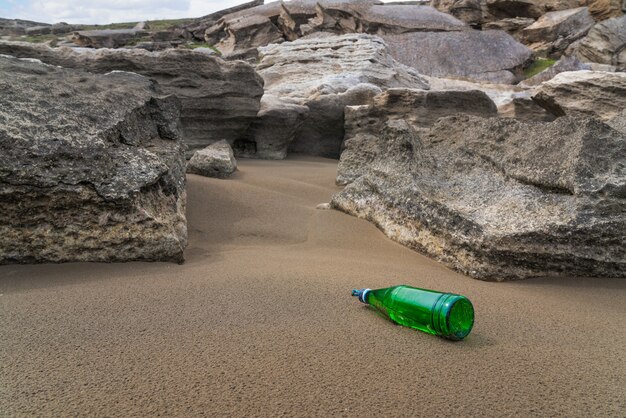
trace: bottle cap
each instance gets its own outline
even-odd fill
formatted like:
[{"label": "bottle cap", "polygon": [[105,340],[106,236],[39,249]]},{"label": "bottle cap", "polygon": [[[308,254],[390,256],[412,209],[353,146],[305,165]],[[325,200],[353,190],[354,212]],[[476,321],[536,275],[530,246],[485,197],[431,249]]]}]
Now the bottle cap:
[{"label": "bottle cap", "polygon": [[351,294],[353,295],[351,296],[357,296],[362,303],[368,303],[366,297],[367,299],[367,293],[371,291],[370,287],[358,290],[359,289],[353,289]]}]

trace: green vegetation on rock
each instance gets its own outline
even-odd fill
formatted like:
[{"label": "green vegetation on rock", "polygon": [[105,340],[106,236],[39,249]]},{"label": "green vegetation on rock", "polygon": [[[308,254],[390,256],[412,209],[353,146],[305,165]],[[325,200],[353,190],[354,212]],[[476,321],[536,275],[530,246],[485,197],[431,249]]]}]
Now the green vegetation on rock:
[{"label": "green vegetation on rock", "polygon": [[524,70],[524,78],[529,78],[534,76],[545,70],[555,64],[557,61],[553,59],[543,58],[538,58]]}]

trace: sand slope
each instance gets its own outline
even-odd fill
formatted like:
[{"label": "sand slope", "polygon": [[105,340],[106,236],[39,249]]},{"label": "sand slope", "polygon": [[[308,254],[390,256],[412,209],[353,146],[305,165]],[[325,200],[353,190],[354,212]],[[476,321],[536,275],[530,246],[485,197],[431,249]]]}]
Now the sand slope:
[{"label": "sand slope", "polygon": [[[190,244],[185,265],[154,263],[0,266],[0,415],[131,415],[290,416],[448,416],[452,415],[591,416],[623,416],[626,406],[626,332],[626,281],[603,279],[540,279],[509,283],[487,283],[467,278],[390,241],[371,224],[338,212],[315,210],[317,203],[327,202],[335,189],[336,161],[306,158],[283,161],[240,161],[240,170],[231,181],[188,176]],[[380,287],[401,283],[465,294],[473,301],[477,316],[476,327],[465,342],[455,343],[391,324],[350,296],[352,287]]]}]

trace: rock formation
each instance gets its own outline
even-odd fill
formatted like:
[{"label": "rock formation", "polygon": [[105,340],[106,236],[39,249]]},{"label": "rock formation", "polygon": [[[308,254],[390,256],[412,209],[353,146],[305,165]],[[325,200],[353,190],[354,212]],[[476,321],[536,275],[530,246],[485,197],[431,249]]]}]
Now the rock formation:
[{"label": "rock formation", "polygon": [[301,39],[260,48],[261,60],[256,69],[265,81],[265,90],[258,119],[252,124],[246,139],[234,144],[237,155],[261,158],[285,158],[287,151],[337,158],[339,153],[344,134],[344,121],[343,110],[346,105],[365,104],[384,88],[397,87],[428,88],[427,83],[414,71],[401,65],[391,58],[383,41],[378,37],[360,34],[345,35],[329,35],[321,38]]},{"label": "rock formation", "polygon": [[533,96],[534,101],[554,115],[559,116],[578,114],[593,115],[606,121],[615,117],[626,107],[626,73],[616,73],[592,71],[562,72],[550,80],[540,85]]},{"label": "rock formation", "polygon": [[249,64],[241,62],[227,62],[217,57],[208,56],[195,50],[175,49],[158,52],[150,52],[142,50],[118,49],[77,50],[66,48],[52,48],[42,45],[0,42],[0,53],[26,58],[36,58],[53,65],[58,65],[69,68],[79,68],[98,73],[106,73],[114,70],[135,72],[156,80],[164,92],[177,95],[182,102],[181,123],[184,140],[188,144],[190,155],[194,150],[203,148],[214,142],[225,139],[231,144],[244,133],[260,109],[260,99],[263,94],[263,81]]},{"label": "rock formation", "polygon": [[[362,150],[365,156],[371,149],[378,149],[373,158],[363,158],[362,174],[332,199],[331,205],[335,208],[373,222],[388,236],[404,245],[424,253],[459,271],[479,279],[502,280],[542,276],[585,276],[626,277],[626,254],[623,250],[626,242],[626,176],[623,163],[626,159],[626,139],[624,134],[593,118],[579,117],[563,117],[551,122],[524,123],[516,120],[459,115],[442,118],[427,133],[416,131],[407,120],[381,120],[369,134],[369,140],[379,142]],[[356,110],[346,115],[351,126],[367,122]],[[355,152],[342,157],[349,158],[359,165]]]},{"label": "rock formation", "polygon": [[402,120],[409,124],[412,129],[419,130],[430,127],[440,118],[458,113],[464,113],[486,117],[494,117],[498,114],[496,106],[485,93],[476,90],[460,91],[430,91],[394,88],[387,90],[374,98],[371,105],[351,106],[346,107],[345,130],[345,140],[338,169],[337,184],[344,185],[356,180],[379,155],[383,150],[381,141],[375,136],[381,133],[385,124],[394,121]]},{"label": "rock formation", "polygon": [[594,24],[594,21],[586,7],[571,9],[546,13],[542,16],[534,23],[521,31],[521,37],[525,44],[531,44],[530,48],[536,50],[541,50],[548,54],[560,53],[566,49],[570,44],[586,35]]},{"label": "rock formation", "polygon": [[479,27],[483,21],[483,14],[481,2],[480,0],[431,0],[430,5],[441,11],[448,13],[469,25]]},{"label": "rock formation", "polygon": [[622,16],[606,20],[598,23],[591,29],[586,37],[571,46],[568,52],[584,62],[588,62],[612,65],[621,71],[626,71],[626,16]]},{"label": "rock formation", "polygon": [[122,72],[99,75],[47,65],[31,60],[0,57],[0,166],[0,263],[92,261],[166,260],[181,261],[187,240],[185,205],[184,147],[178,129],[179,103],[175,96],[160,96],[152,81],[140,75]]},{"label": "rock formation", "polygon": [[505,32],[495,30],[483,31],[470,31],[430,32],[418,32],[383,36],[394,58],[404,64],[414,68],[421,74],[437,77],[449,77],[496,83],[511,84],[519,81],[522,66],[530,59],[532,53],[528,48],[518,42]]},{"label": "rock formation", "polygon": [[94,30],[78,31],[73,35],[72,40],[75,44],[82,47],[99,48],[117,48],[125,46],[132,40],[136,40],[149,35],[146,31],[133,28],[129,29],[110,29]]},{"label": "rock formation", "polygon": [[201,175],[207,177],[212,177],[224,179],[230,176],[237,169],[237,164],[231,146],[225,141],[219,141],[201,150],[196,151],[188,162],[187,169],[188,173]]}]

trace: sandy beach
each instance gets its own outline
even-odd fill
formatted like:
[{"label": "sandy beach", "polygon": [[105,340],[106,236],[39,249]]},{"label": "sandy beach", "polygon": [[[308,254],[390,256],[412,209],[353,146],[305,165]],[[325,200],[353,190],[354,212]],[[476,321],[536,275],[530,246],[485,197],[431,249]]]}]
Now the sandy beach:
[{"label": "sandy beach", "polygon": [[[284,161],[240,160],[238,172],[228,181],[188,175],[189,244],[185,264],[157,263],[30,265],[0,266],[0,416],[174,416],[623,416],[626,411],[626,332],[626,280],[586,278],[536,279],[503,283],[483,282],[466,277],[391,241],[369,223],[336,211],[314,209],[339,189],[334,183],[338,161],[317,158],[291,157]],[[352,288],[375,288],[402,284],[464,294],[475,304],[476,324],[467,340],[455,343],[392,324],[349,295]]]}]

